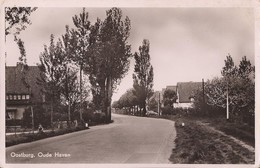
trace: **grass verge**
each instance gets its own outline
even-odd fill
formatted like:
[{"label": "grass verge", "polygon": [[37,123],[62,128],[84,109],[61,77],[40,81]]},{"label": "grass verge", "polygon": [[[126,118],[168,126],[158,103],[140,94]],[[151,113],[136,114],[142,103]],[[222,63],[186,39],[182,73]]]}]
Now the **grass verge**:
[{"label": "grass verge", "polygon": [[[190,116],[185,116],[169,115],[167,116],[153,116],[156,118],[162,118],[171,120],[175,121],[175,125],[177,133],[177,136],[175,140],[176,147],[172,150],[172,154],[169,159],[172,163],[179,164],[254,164],[255,158],[255,153],[250,151],[244,147],[237,143],[227,136],[220,134],[212,129],[211,128],[224,132],[227,135],[232,136],[254,147],[255,140],[254,135],[254,129],[249,127],[245,125],[240,125],[233,123],[228,122],[222,118],[206,118]],[[184,123],[184,126],[181,124]]]},{"label": "grass verge", "polygon": [[[176,148],[172,150],[172,154],[169,160],[173,163],[188,164],[254,164],[254,158],[255,154],[247,149],[236,143],[228,137],[215,132],[208,128],[208,126],[199,124],[194,120],[190,118],[180,118],[174,117],[176,118],[168,118],[174,120],[177,132],[177,137],[175,141],[176,145]],[[182,123],[185,123],[185,126],[182,126]]]},{"label": "grass verge", "polygon": [[12,146],[15,145],[22,143],[26,143],[38,140],[43,139],[50,137],[61,135],[65,134],[82,130],[87,129],[84,127],[76,127],[74,128],[69,128],[57,130],[52,131],[48,132],[30,133],[25,133],[14,135],[10,135],[6,136],[6,147]]}]

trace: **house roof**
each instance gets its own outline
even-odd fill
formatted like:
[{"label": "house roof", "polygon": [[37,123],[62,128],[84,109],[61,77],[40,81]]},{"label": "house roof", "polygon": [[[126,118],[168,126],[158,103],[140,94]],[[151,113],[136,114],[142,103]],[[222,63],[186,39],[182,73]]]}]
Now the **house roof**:
[{"label": "house roof", "polygon": [[172,90],[176,92],[177,87],[175,86],[166,86],[166,90]]},{"label": "house roof", "polygon": [[36,66],[27,66],[27,68],[24,67],[24,66],[17,64],[17,66],[7,66],[6,69],[6,94],[30,94],[30,88],[31,90],[31,97],[33,101],[40,101],[42,100],[41,93],[41,87],[36,83],[37,79],[40,75],[40,69]]},{"label": "house roof", "polygon": [[179,103],[188,103],[190,102],[190,98],[194,97],[195,94],[197,90],[201,89],[202,87],[202,82],[178,82],[177,85],[177,90],[179,97]]}]

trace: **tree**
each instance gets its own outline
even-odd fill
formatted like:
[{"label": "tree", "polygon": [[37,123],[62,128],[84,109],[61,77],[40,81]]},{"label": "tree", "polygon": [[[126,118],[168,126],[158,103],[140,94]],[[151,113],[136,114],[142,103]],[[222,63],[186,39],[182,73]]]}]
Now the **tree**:
[{"label": "tree", "polygon": [[[81,95],[80,100],[80,106],[82,106],[82,71],[84,68],[84,66],[88,66],[89,64],[89,60],[87,52],[89,44],[89,39],[90,29],[91,25],[89,20],[88,19],[88,12],[85,11],[84,7],[83,10],[79,15],[75,15],[72,19],[74,24],[76,28],[69,31],[69,29],[67,26],[67,37],[70,43],[71,59],[79,66],[80,70],[80,91]],[[80,120],[82,120],[82,107],[80,107]]]},{"label": "tree", "polygon": [[119,100],[114,102],[112,106],[113,108],[117,108],[121,109],[123,108],[128,109],[128,112],[132,112],[131,111],[135,113],[137,104],[137,98],[134,94],[134,89],[132,88],[130,89],[128,89],[119,99]]},{"label": "tree", "polygon": [[150,45],[149,41],[145,39],[146,40],[143,40],[142,46],[139,47],[139,53],[136,52],[134,55],[135,61],[135,67],[133,77],[134,82],[133,86],[135,90],[134,93],[137,97],[141,107],[143,110],[142,116],[144,116],[146,113],[146,104],[150,96],[152,95],[153,91],[152,89],[153,85],[153,75],[154,77],[153,71],[153,67],[150,62],[150,56],[149,51]]},{"label": "tree", "polygon": [[164,106],[169,106],[173,108],[173,103],[175,103],[177,99],[177,95],[175,91],[168,89],[166,89],[163,95],[163,100]]},{"label": "tree", "polygon": [[25,30],[27,26],[31,24],[29,17],[33,11],[34,12],[37,8],[35,6],[34,8],[28,7],[6,7],[5,10],[5,35],[13,34],[14,36],[14,40],[17,44],[19,48],[21,54],[19,58],[20,63],[22,63],[25,65],[27,64],[26,59],[26,54],[25,50],[24,43],[20,37],[18,36],[22,30]]},{"label": "tree", "polygon": [[65,78],[62,79],[61,86],[61,95],[63,99],[64,103],[68,108],[68,120],[70,123],[71,119],[71,107],[73,103],[73,99],[75,95],[78,91],[77,82],[77,71],[71,69],[66,67],[66,71]]},{"label": "tree", "polygon": [[[83,97],[87,97],[88,93],[87,94],[87,90],[82,91],[83,86],[82,83],[83,78],[82,73],[82,66],[80,66],[80,78],[79,87],[77,78],[78,79],[77,75],[78,71],[76,70],[75,65],[82,65],[84,62],[80,59],[83,59],[82,50],[79,49],[79,42],[82,46],[81,39],[81,38],[80,34],[76,34],[79,33],[75,31],[70,31],[69,26],[66,26],[66,32],[62,37],[62,41],[60,38],[59,40],[62,45],[63,56],[64,58],[63,69],[67,70],[66,71],[66,74],[63,80],[62,84],[61,93],[66,105],[67,105],[68,110],[68,120],[71,121],[71,109],[72,105],[73,107],[72,113],[75,109],[77,104],[79,103],[80,105],[80,110],[79,108],[80,114],[79,119],[82,120],[82,109],[81,104],[83,100]],[[76,15],[75,17],[77,21],[78,20]],[[75,35],[77,35],[78,38],[75,38]],[[78,53],[79,55],[76,54]]]},{"label": "tree", "polygon": [[62,49],[62,45],[60,41],[58,41],[56,45],[54,42],[54,35],[50,35],[50,46],[44,45],[44,50],[41,54],[40,56],[40,60],[41,64],[38,65],[42,73],[42,74],[38,79],[38,84],[39,84],[44,88],[42,92],[45,92],[47,96],[47,100],[51,100],[51,125],[53,122],[54,104],[59,102],[60,101],[61,89],[62,82],[64,81],[64,77],[66,74],[66,70],[64,64],[65,64],[64,57]]},{"label": "tree", "polygon": [[158,112],[158,99],[157,101],[155,97],[153,97],[149,100],[148,104],[149,110],[150,110]]},{"label": "tree", "polygon": [[88,51],[90,57],[89,61],[89,67],[84,67],[84,69],[89,75],[90,82],[92,86],[92,91],[95,100],[101,104],[101,108],[104,113],[105,111],[107,123],[111,121],[111,101],[113,92],[127,72],[129,67],[129,63],[131,55],[130,46],[127,41],[130,31],[130,21],[127,16],[123,21],[122,11],[118,8],[112,8],[106,12],[106,19],[102,22],[98,19],[96,23],[91,27],[90,40]]},{"label": "tree", "polygon": [[245,55],[240,62],[238,72],[239,77],[244,78],[242,79],[250,80],[254,79],[255,75],[254,72],[255,74],[255,67],[250,64],[252,63],[248,60],[247,59]]},{"label": "tree", "polygon": [[206,101],[208,105],[221,107],[222,108],[230,108],[230,113],[233,117],[232,120],[242,120],[246,116],[254,116],[254,99],[255,92],[254,85],[254,79],[252,79],[254,76],[254,66],[251,65],[250,61],[243,57],[239,65],[239,69],[235,65],[231,56],[229,55],[225,61],[225,66],[223,67],[221,72],[223,76],[220,78],[215,78],[208,81],[205,85],[205,89]]},{"label": "tree", "polygon": [[31,23],[29,17],[33,11],[34,12],[37,8],[36,7],[32,8],[33,7],[5,7],[5,35],[13,34],[16,35],[20,33],[21,31],[26,29],[27,25],[30,25]]},{"label": "tree", "polygon": [[223,77],[228,78],[235,77],[237,75],[238,71],[238,70],[234,63],[233,59],[229,53],[227,57],[226,55],[225,65],[222,69],[221,73]]}]

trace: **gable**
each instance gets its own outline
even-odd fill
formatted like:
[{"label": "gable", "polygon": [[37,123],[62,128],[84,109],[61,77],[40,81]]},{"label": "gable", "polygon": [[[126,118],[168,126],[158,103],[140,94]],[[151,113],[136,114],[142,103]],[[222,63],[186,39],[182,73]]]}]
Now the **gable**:
[{"label": "gable", "polygon": [[18,66],[7,66],[6,69],[6,94],[30,94],[31,92],[31,97],[33,101],[37,102],[42,100],[41,87],[36,83],[37,81],[37,79],[40,75],[40,69],[36,66],[28,66],[28,68],[21,68],[21,65],[16,65]]},{"label": "gable", "polygon": [[202,82],[180,82],[178,83],[177,84],[177,90],[179,97],[179,103],[191,103],[190,98],[193,98],[195,96],[196,92],[197,91],[202,88]]}]

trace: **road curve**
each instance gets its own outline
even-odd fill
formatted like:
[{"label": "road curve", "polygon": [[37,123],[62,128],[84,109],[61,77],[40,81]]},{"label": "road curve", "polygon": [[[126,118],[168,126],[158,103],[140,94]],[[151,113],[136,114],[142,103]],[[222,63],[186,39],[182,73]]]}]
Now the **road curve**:
[{"label": "road curve", "polygon": [[161,119],[120,115],[113,114],[112,118],[115,122],[108,125],[104,125],[92,127],[90,129],[64,135],[49,138],[29,143],[22,144],[6,148],[6,163],[90,163],[146,163],[150,164],[159,163],[170,163],[169,158],[174,147],[174,140],[176,137],[176,132],[173,121]]}]

